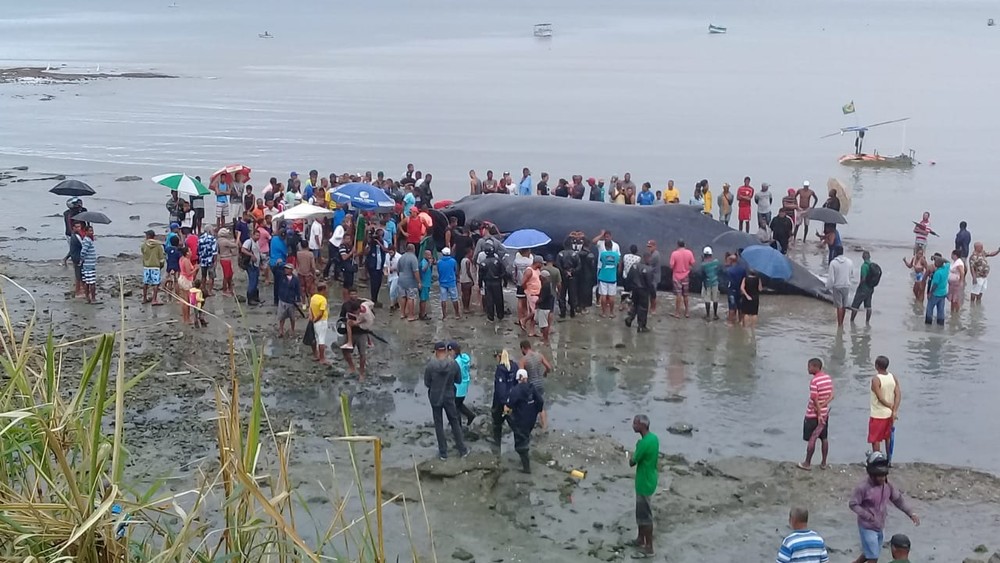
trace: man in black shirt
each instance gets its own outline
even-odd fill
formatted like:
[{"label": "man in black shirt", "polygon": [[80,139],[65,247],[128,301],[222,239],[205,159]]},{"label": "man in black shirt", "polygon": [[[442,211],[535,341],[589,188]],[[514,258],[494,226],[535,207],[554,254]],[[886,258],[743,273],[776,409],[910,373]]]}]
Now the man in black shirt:
[{"label": "man in black shirt", "polygon": [[545,196],[550,195],[548,187],[549,174],[546,172],[541,172],[541,179],[536,187],[537,195]]},{"label": "man in black shirt", "polygon": [[654,290],[653,273],[650,253],[645,253],[642,264],[631,267],[627,280],[628,285],[631,289],[632,307],[625,321],[626,326],[631,327],[632,322],[637,319],[638,332],[648,332],[647,323],[650,296]]},{"label": "man in black shirt", "polygon": [[564,244],[564,249],[557,254],[556,265],[560,271],[562,282],[558,297],[559,313],[560,318],[565,318],[567,305],[568,304],[571,317],[575,317],[578,305],[578,285],[576,279],[580,269],[580,263],[578,253],[572,248],[572,239],[568,238]]},{"label": "man in black shirt", "polygon": [[773,218],[769,226],[773,239],[779,244],[781,253],[787,254],[789,242],[794,226],[790,218],[788,217],[786,207],[781,207],[778,212],[778,215]]}]

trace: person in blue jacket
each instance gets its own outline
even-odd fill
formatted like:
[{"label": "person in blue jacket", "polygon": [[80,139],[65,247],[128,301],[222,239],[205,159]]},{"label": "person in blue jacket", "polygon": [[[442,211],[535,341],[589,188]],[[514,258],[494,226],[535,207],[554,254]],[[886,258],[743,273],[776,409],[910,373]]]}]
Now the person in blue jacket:
[{"label": "person in blue jacket", "polygon": [[529,452],[530,442],[530,434],[535,425],[539,413],[543,410],[544,402],[537,389],[528,380],[528,372],[524,369],[520,369],[516,372],[517,384],[510,390],[505,409],[509,424],[514,435],[514,445],[522,463],[522,472],[527,474],[531,472]]},{"label": "person in blue jacket", "polygon": [[472,361],[470,356],[462,351],[460,345],[455,341],[451,341],[447,344],[447,348],[460,368],[461,376],[461,382],[455,384],[456,392],[456,405],[458,412],[466,417],[467,425],[471,426],[476,415],[464,404],[465,399],[467,395],[471,378],[470,371]]},{"label": "person in blue jacket", "polygon": [[504,349],[496,351],[495,355],[497,362],[494,379],[494,387],[491,412],[494,448],[497,454],[500,450],[504,416],[504,410],[511,388],[516,385],[516,364],[510,361],[508,350]]}]

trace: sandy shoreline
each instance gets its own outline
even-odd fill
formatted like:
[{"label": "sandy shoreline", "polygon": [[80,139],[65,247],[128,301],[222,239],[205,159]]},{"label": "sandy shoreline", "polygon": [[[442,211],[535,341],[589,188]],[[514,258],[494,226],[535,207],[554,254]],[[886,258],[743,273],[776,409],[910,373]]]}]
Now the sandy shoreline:
[{"label": "sandy shoreline", "polygon": [[[535,473],[528,478],[515,471],[515,458],[508,441],[501,458],[495,458],[485,440],[488,413],[484,398],[472,404],[480,416],[469,433],[473,456],[440,464],[433,456],[433,431],[418,374],[422,368],[428,334],[380,316],[395,352],[374,354],[371,378],[364,384],[343,378],[342,361],[326,369],[300,356],[306,352],[299,342],[273,339],[273,314],[269,306],[243,311],[243,319],[234,321],[238,343],[262,345],[266,355],[265,382],[269,414],[276,428],[293,428],[298,446],[292,473],[298,476],[302,498],[322,498],[316,475],[328,474],[327,455],[337,464],[346,462],[345,452],[327,439],[341,434],[337,395],[347,393],[358,432],[378,434],[387,441],[384,492],[416,499],[413,463],[420,468],[437,554],[444,559],[459,548],[484,561],[549,561],[615,560],[630,555],[622,546],[633,532],[631,471],[622,461],[623,443],[603,433],[559,428],[537,436],[534,446]],[[858,553],[854,517],[845,504],[862,471],[858,464],[804,474],[790,462],[748,457],[693,462],[664,449],[661,485],[656,501],[658,561],[726,561],[763,560],[772,557],[784,533],[789,503],[805,503],[814,513],[814,526],[828,541],[832,552],[845,559]],[[156,370],[129,395],[125,442],[134,454],[128,477],[140,484],[171,473],[170,487],[181,491],[196,475],[195,467],[213,459],[211,383],[227,378],[226,329],[218,320],[206,331],[181,330],[174,307],[151,308],[140,305],[136,278],[126,280],[125,314],[129,328],[148,327],[129,334],[128,345],[132,372],[157,362]],[[1000,510],[1000,478],[976,471],[919,463],[900,463],[892,479],[912,498],[926,525],[916,530],[899,513],[890,517],[890,530],[909,533],[921,560],[955,561],[972,554],[973,547],[985,542],[991,549]],[[99,281],[105,304],[91,308],[65,297],[65,271],[57,264],[3,260],[1,271],[33,291],[46,330],[50,323],[57,341],[117,328],[119,313],[112,275],[105,273]],[[487,349],[498,337],[473,318],[463,338],[471,348]],[[8,285],[4,292],[15,319],[23,318],[33,304]],[[132,269],[134,260],[102,260],[101,271],[110,272],[109,266]],[[237,304],[216,302],[214,310],[234,320]],[[391,551],[405,553],[409,549],[398,535],[388,538]],[[566,477],[570,469],[586,469],[587,478],[577,484]],[[170,377],[172,371],[191,371],[190,375]],[[667,437],[662,421],[653,430]]]},{"label": "sandy shoreline", "polygon": [[159,78],[157,79],[178,78],[171,75],[153,72],[125,72],[121,73],[91,72],[64,72],[61,67],[57,68],[35,67],[10,67],[8,68],[0,68],[0,84],[11,83],[67,83],[85,81],[121,78],[142,79]]}]

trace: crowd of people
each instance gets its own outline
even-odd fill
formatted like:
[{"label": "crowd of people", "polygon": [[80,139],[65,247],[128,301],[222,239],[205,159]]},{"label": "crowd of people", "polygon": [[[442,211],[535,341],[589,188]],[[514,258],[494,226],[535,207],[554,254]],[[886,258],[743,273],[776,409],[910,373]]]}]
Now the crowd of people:
[{"label": "crowd of people", "polygon": [[[350,373],[366,376],[368,350],[381,338],[374,332],[376,310],[386,308],[408,322],[479,314],[498,324],[510,315],[524,337],[517,360],[505,350],[497,350],[491,411],[494,448],[499,452],[505,423],[510,427],[523,472],[530,472],[530,436],[537,423],[546,428],[545,380],[553,367],[543,353],[533,349],[530,337],[548,345],[555,316],[572,318],[595,309],[601,318],[614,319],[624,312],[624,324],[647,333],[649,315],[657,311],[657,292],[664,266],[669,265],[674,289],[673,317],[689,317],[691,280],[700,282],[706,321],[719,320],[719,300],[725,299],[728,323],[755,327],[763,281],[732,252],[718,258],[711,247],[702,248],[699,257],[680,239],[664,260],[655,239],[641,252],[634,244],[624,251],[606,229],[591,237],[580,231],[569,234],[558,253],[536,254],[528,248],[509,252],[498,227],[486,221],[460,225],[452,218],[442,248],[431,237],[432,175],[416,171],[411,163],[398,181],[372,174],[319,176],[314,169],[303,182],[294,171],[284,183],[273,177],[258,195],[244,177],[222,175],[209,182],[216,201],[214,224],[205,224],[204,198],[183,198],[172,192],[166,204],[170,225],[165,237],[148,230],[141,246],[143,303],[160,307],[164,292],[180,303],[182,321],[193,328],[206,326],[205,303],[217,291],[233,297],[237,268],[247,273],[246,303],[261,305],[260,286],[271,285],[279,337],[299,337],[296,320],[306,321],[303,336],[318,362],[327,363],[326,347],[338,346]],[[888,372],[888,358],[878,357],[870,387],[868,478],[853,493],[849,506],[857,514],[862,553],[857,562],[877,561],[888,502],[920,521],[887,479],[901,394],[898,377]],[[936,236],[927,213],[914,226],[915,241],[912,256],[902,260],[913,273],[913,295],[920,304],[926,299],[926,322],[943,324],[945,302],[956,315],[964,298],[966,279],[971,276],[971,302],[978,305],[986,289],[991,253],[973,239],[962,221],[949,262],[938,252],[926,258],[928,236]],[[802,214],[819,203],[808,182],[786,193],[773,217],[771,188],[765,183],[756,191],[747,177],[734,192],[727,183],[714,196],[707,180],[698,182],[688,203],[728,224],[735,206],[738,229],[749,232],[753,217],[761,233],[784,253],[803,230],[802,242],[808,241],[808,224]],[[656,193],[648,182],[637,189],[628,172],[609,183],[576,175],[550,186],[546,172],[536,184],[527,168],[518,182],[505,172],[498,180],[489,170],[483,180],[470,170],[470,194],[567,197],[627,205],[680,204],[682,199],[673,181]],[[468,456],[463,429],[477,416],[464,402],[470,382],[470,357],[455,340],[435,343],[424,371],[441,460],[448,458],[447,420],[458,455]],[[867,250],[858,269],[846,255],[836,224],[826,224],[817,237],[828,246],[827,282],[841,325],[865,309],[866,322],[871,320],[873,295],[883,272]],[[651,498],[656,489],[658,441],[645,414],[636,416],[631,426],[641,437],[628,461],[636,468],[637,554],[653,555]],[[809,471],[818,441],[821,453],[820,470],[827,467],[830,404],[836,395],[819,359],[809,360],[810,392],[803,428],[807,456],[797,467]],[[78,294],[95,302],[96,260],[93,226],[72,221],[84,209],[81,199],[72,198],[64,215]],[[781,545],[776,561],[828,561],[822,537],[808,528],[808,510],[794,506],[788,519],[793,531]],[[346,182],[366,182],[383,189],[397,204],[391,212],[377,213],[341,205],[330,195]],[[273,221],[277,214],[301,201],[330,210],[330,215],[295,221]],[[341,311],[331,328],[329,320],[329,289],[335,282],[340,288]],[[898,534],[890,541],[894,558],[905,561],[910,539]],[[838,194],[832,189],[823,207],[840,210]],[[504,287],[514,288],[513,307],[504,296]],[[359,281],[367,285],[368,299],[358,297]]]}]

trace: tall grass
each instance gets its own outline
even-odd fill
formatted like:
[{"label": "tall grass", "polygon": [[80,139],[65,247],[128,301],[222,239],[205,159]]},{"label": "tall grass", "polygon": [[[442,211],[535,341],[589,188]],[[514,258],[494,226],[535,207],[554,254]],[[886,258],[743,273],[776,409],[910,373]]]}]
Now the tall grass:
[{"label": "tall grass", "polygon": [[[380,441],[374,437],[354,437],[346,402],[343,398],[344,439],[350,451],[352,492],[331,498],[329,515],[319,515],[294,492],[290,474],[293,444],[292,430],[274,431],[262,399],[263,356],[252,345],[238,354],[230,331],[229,383],[215,385],[217,462],[200,467],[194,488],[178,493],[162,493],[160,483],[149,484],[139,493],[129,486],[125,472],[124,397],[157,366],[149,366],[128,378],[124,311],[120,330],[67,345],[56,343],[50,333],[41,343],[34,341],[36,317],[33,312],[21,328],[13,322],[0,286],[0,474],[0,561],[149,562],[214,562],[385,561],[382,528],[382,506],[400,499],[396,497],[383,502],[378,490],[375,510],[369,509],[363,473],[354,451],[359,442],[372,441],[376,451],[376,476],[380,479]],[[308,543],[299,532],[294,513],[307,514],[316,532]],[[252,386],[242,405],[238,372],[241,366],[251,371]],[[362,516],[346,514],[354,493],[362,508]],[[79,365],[78,377],[64,377],[69,365]],[[419,559],[411,538],[409,549],[412,559]]]}]

